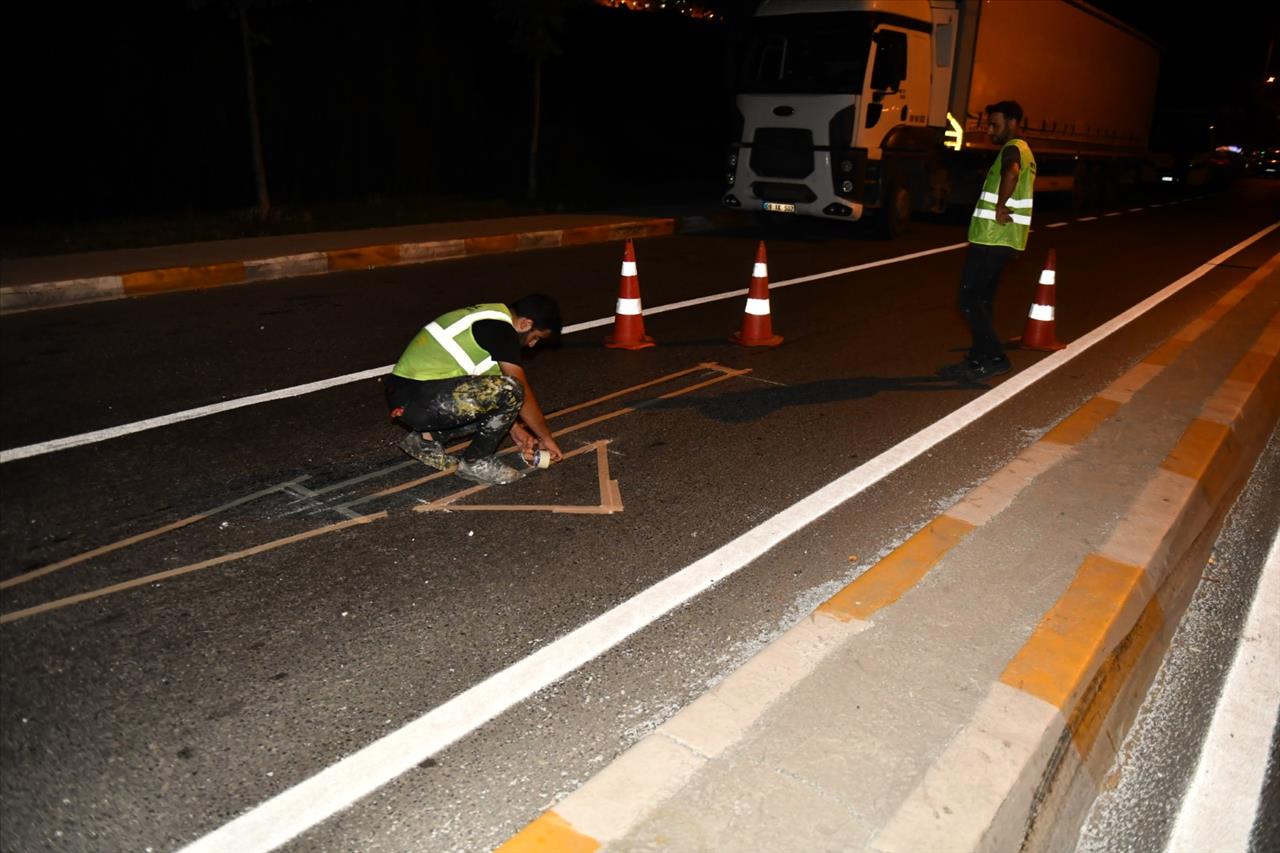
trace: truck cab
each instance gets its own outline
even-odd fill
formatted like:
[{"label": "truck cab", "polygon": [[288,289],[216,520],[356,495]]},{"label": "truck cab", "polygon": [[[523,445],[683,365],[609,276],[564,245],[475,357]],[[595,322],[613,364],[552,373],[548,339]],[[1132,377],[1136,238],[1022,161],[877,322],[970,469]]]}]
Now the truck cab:
[{"label": "truck cab", "polygon": [[934,63],[940,59],[949,62],[955,12],[954,3],[923,0],[800,0],[765,0],[753,19],[739,81],[737,108],[741,129],[729,154],[725,204],[733,208],[857,221],[873,208],[897,205],[896,219],[905,221],[915,198],[928,194],[928,164],[944,140],[947,93],[934,91]]}]

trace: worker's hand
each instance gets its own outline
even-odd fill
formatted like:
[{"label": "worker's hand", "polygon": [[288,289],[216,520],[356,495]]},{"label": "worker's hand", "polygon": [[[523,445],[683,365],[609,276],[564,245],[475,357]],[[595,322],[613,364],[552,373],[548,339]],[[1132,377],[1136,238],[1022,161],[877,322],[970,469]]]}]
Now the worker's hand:
[{"label": "worker's hand", "polygon": [[509,431],[509,435],[512,440],[520,449],[523,454],[531,454],[537,444],[536,438],[518,422],[515,422]]},{"label": "worker's hand", "polygon": [[563,457],[562,452],[555,440],[550,438],[542,439],[537,442],[538,446],[543,450],[551,454],[551,459],[555,462],[560,462]]},{"label": "worker's hand", "polygon": [[1000,224],[1005,225],[1011,223],[1011,215],[1008,209],[1003,207],[999,207],[996,212],[996,221]]}]

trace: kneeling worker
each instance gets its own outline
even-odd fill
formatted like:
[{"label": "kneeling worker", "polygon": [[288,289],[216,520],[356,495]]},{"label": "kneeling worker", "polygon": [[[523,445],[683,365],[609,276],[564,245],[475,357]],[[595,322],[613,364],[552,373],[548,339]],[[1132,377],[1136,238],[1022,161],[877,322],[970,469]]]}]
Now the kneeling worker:
[{"label": "kneeling worker", "polygon": [[[411,430],[399,445],[407,454],[434,469],[443,470],[456,463],[458,477],[485,484],[508,484],[520,478],[520,473],[500,461],[495,454],[502,439],[509,434],[524,453],[539,448],[557,462],[563,457],[519,363],[521,350],[561,333],[561,316],[556,301],[544,295],[529,295],[509,305],[496,303],[475,305],[444,314],[429,324],[413,338],[385,381],[386,396],[393,415]],[[444,452],[444,443],[471,433],[471,442],[458,460]]]}]

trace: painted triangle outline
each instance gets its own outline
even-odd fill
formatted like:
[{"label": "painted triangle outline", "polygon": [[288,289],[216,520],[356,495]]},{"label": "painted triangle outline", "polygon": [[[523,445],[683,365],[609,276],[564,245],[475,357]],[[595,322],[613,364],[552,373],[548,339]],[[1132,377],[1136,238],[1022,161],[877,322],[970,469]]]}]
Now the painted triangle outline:
[{"label": "painted triangle outline", "polygon": [[489,489],[491,485],[481,484],[463,489],[433,501],[415,506],[414,512],[455,511],[512,511],[578,514],[610,514],[622,511],[623,507],[617,479],[609,479],[609,467],[606,449],[611,440],[603,439],[588,444],[564,454],[561,464],[569,459],[587,454],[594,450],[596,454],[600,501],[595,505],[532,505],[510,504],[459,504],[459,500]]}]

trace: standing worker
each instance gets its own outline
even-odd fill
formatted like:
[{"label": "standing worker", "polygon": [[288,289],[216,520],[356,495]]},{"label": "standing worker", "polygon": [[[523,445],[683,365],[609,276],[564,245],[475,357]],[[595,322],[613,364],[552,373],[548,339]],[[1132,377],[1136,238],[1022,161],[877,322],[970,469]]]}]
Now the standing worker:
[{"label": "standing worker", "polygon": [[[385,381],[386,397],[392,414],[411,430],[398,446],[410,456],[438,471],[457,463],[456,475],[469,481],[494,485],[510,484],[522,476],[495,456],[499,444],[507,434],[526,454],[538,448],[557,462],[563,457],[520,364],[521,349],[560,334],[561,320],[558,306],[552,298],[535,293],[508,305],[497,303],[475,305],[444,314],[423,328],[411,341]],[[474,436],[458,460],[444,452],[443,444],[467,433]]]},{"label": "standing worker", "polygon": [[1006,264],[1025,248],[1031,224],[1036,163],[1029,147],[1019,136],[1023,110],[1015,101],[1001,101],[986,107],[989,137],[993,143],[1001,146],[1000,154],[989,169],[969,226],[968,247],[959,287],[958,306],[971,331],[972,343],[964,361],[942,368],[939,372],[943,377],[973,381],[1007,373],[1011,368],[993,324],[993,303],[1000,277]]}]

